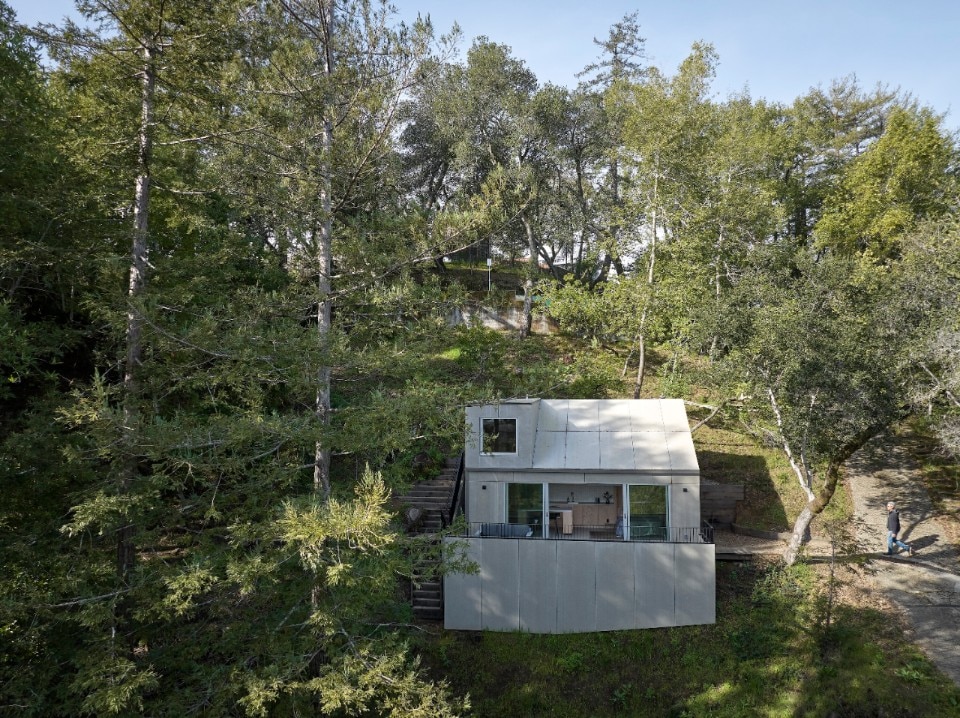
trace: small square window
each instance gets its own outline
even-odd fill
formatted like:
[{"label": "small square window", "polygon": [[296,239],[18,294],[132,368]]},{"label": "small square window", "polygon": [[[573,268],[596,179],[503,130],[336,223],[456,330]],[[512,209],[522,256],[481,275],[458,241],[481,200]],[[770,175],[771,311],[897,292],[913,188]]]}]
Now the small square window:
[{"label": "small square window", "polygon": [[481,419],[482,429],[482,446],[481,453],[488,454],[513,454],[517,453],[516,419],[491,419]]}]

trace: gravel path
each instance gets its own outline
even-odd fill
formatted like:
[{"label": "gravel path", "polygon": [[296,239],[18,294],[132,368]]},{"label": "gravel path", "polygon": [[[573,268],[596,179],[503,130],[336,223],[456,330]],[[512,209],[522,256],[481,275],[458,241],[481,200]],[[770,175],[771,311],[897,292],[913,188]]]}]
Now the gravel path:
[{"label": "gravel path", "polygon": [[[887,436],[880,441],[869,445],[852,457],[846,466],[846,479],[854,506],[855,536],[858,551],[877,557],[869,562],[875,584],[891,601],[902,609],[911,627],[911,637],[942,671],[960,685],[960,553],[946,539],[913,460],[905,450]],[[886,501],[895,500],[901,513],[901,540],[915,548],[915,557],[883,555],[886,550]]]}]

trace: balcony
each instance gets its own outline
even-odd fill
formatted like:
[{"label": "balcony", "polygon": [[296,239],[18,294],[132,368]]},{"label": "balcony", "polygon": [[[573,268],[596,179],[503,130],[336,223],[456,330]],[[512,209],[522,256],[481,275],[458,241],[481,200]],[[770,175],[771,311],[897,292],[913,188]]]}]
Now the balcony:
[{"label": "balcony", "polygon": [[640,521],[628,526],[625,532],[622,525],[576,525],[565,527],[556,522],[552,522],[546,527],[537,523],[525,524],[497,523],[484,522],[468,523],[466,531],[461,535],[465,537],[486,538],[519,538],[570,541],[597,541],[638,542],[684,544],[714,544],[713,528],[706,525],[699,527],[665,527],[649,522]]}]

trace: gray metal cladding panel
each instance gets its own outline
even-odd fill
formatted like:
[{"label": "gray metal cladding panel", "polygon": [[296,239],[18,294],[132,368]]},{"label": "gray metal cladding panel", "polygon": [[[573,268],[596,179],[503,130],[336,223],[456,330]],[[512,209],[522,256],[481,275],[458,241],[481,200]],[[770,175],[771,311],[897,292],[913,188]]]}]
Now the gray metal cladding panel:
[{"label": "gray metal cladding panel", "polygon": [[630,406],[631,414],[631,424],[633,432],[663,432],[664,428],[659,400],[641,400],[631,402]]},{"label": "gray metal cladding panel", "polygon": [[546,431],[556,431],[565,432],[567,426],[568,404],[568,400],[550,400],[541,402],[539,417],[538,429]]},{"label": "gray metal cladding panel", "polygon": [[599,430],[602,432],[632,432],[631,412],[629,400],[612,400],[601,402],[599,406]]},{"label": "gray metal cladding panel", "polygon": [[600,451],[599,432],[571,432],[566,435],[566,453],[565,468],[570,469],[597,469],[600,465]]},{"label": "gray metal cladding panel", "polygon": [[675,552],[676,578],[676,625],[712,624],[716,621],[715,548],[713,544],[677,544]]},{"label": "gray metal cladding panel", "polygon": [[558,578],[558,609],[557,629],[558,633],[596,631],[596,557],[595,542],[585,541],[557,541],[559,569]]},{"label": "gray metal cladding panel", "polygon": [[678,399],[661,399],[660,405],[663,421],[664,430],[668,432],[684,432],[689,433],[690,429],[683,401]]},{"label": "gray metal cladding panel", "polygon": [[599,468],[606,470],[631,470],[635,469],[632,434],[628,432],[611,432],[599,432],[600,458]]},{"label": "gray metal cladding panel", "polygon": [[468,473],[468,481],[471,485],[473,483],[496,482],[512,482],[519,476],[526,476],[528,472],[511,470],[505,471],[488,471],[474,470]]},{"label": "gray metal cladding panel", "polygon": [[496,539],[486,538],[479,541],[483,544],[481,566],[482,592],[481,628],[492,630],[518,630],[520,626],[519,621],[519,555],[518,544],[521,539]]},{"label": "gray metal cladding panel", "polygon": [[596,581],[597,587],[596,610],[596,627],[597,631],[631,629],[636,627],[635,572],[634,554],[637,548],[636,544],[621,542],[596,543]]},{"label": "gray metal cladding panel", "polygon": [[[481,579],[479,574],[450,573],[444,577],[444,627],[448,629],[467,630],[481,630],[481,604],[482,598]],[[481,541],[467,539],[466,557],[479,564],[482,558]],[[444,542],[449,545],[454,543],[455,539],[448,539]]]},{"label": "gray metal cladding panel", "polygon": [[520,591],[520,602],[519,617],[521,630],[537,633],[557,633],[557,594],[558,580],[557,541],[519,541]]},{"label": "gray metal cladding panel", "polygon": [[537,431],[533,462],[533,468],[542,469],[561,469],[565,467],[566,459],[566,432],[546,431]]},{"label": "gray metal cladding panel", "polygon": [[665,473],[653,472],[649,473],[645,472],[637,472],[617,479],[624,483],[642,485],[653,485],[668,486],[673,483],[673,477],[669,474]]},{"label": "gray metal cladding panel", "polygon": [[674,432],[665,434],[667,449],[670,456],[670,466],[675,471],[693,471],[699,469],[697,458],[691,434],[687,433]]},{"label": "gray metal cladding panel", "polygon": [[634,461],[638,470],[671,472],[670,456],[665,435],[661,432],[640,432],[633,435]]},{"label": "gray metal cladding panel", "polygon": [[556,485],[569,484],[575,485],[582,484],[584,480],[584,476],[582,472],[557,472],[537,471],[534,475],[545,483]]},{"label": "gray metal cladding panel", "polygon": [[468,520],[472,522],[503,522],[504,507],[503,492],[503,483],[488,481],[486,482],[471,482],[468,487],[466,510]]},{"label": "gray metal cladding panel", "polygon": [[683,485],[673,484],[670,488],[670,521],[673,526],[682,527],[696,527],[700,525],[701,515],[700,504],[699,485]]},{"label": "gray metal cladding panel", "polygon": [[567,423],[567,432],[574,432],[585,431],[592,432],[597,432],[599,423],[599,402],[596,400],[569,400]]},{"label": "gray metal cladding panel", "polygon": [[675,569],[674,550],[675,544],[659,543],[655,544],[635,544],[638,549],[634,556],[635,562],[635,587],[637,618],[636,627],[641,628],[674,626],[675,622]]}]

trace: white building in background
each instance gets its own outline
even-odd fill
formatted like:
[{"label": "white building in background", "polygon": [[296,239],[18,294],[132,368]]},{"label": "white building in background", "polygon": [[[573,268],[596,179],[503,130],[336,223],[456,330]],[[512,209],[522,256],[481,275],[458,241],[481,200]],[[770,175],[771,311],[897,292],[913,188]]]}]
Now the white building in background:
[{"label": "white building in background", "polygon": [[520,630],[538,633],[586,632],[713,623],[715,619],[715,555],[711,531],[701,526],[699,468],[682,400],[554,400],[530,399],[466,408],[465,508],[468,530],[465,539],[467,554],[480,568],[478,574],[449,574],[444,581],[444,627],[467,630]]}]

